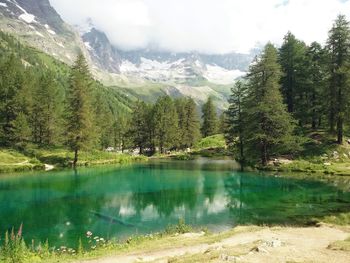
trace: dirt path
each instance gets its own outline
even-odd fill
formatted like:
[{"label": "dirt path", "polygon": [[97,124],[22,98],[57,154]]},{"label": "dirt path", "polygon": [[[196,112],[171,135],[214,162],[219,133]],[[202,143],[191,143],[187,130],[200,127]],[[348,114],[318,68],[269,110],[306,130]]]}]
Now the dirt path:
[{"label": "dirt path", "polygon": [[[346,263],[350,262],[350,252],[332,250],[327,248],[329,244],[339,240],[343,240],[349,237],[350,233],[346,231],[326,226],[321,227],[303,228],[265,228],[256,232],[240,233],[212,244],[205,243],[186,247],[178,247],[160,251],[156,250],[143,253],[135,253],[86,261],[80,261],[80,263],[115,263],[119,262],[123,263],[142,262],[168,262],[168,258],[176,258],[178,262],[182,262],[182,258],[185,262],[192,262],[192,260],[184,260],[191,255],[203,255],[211,253],[213,251],[218,255],[215,261],[209,261],[215,257],[208,257],[208,262],[301,262],[305,262]],[[240,251],[240,256],[229,256],[231,250]],[[194,256],[193,262],[202,262],[196,261]]]}]

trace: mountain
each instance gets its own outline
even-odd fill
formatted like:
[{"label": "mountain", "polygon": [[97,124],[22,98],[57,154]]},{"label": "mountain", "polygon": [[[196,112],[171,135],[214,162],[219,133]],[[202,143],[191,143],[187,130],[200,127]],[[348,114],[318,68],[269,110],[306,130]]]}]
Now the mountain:
[{"label": "mountain", "polygon": [[47,0],[0,0],[0,29],[18,37],[23,41],[68,64],[72,64],[79,49],[84,54],[96,79],[107,85],[124,92],[131,98],[153,102],[158,96],[166,94],[173,96],[192,96],[199,106],[211,95],[216,102],[219,108],[224,109],[227,105],[227,99],[230,89],[236,78],[242,76],[258,51],[254,50],[249,54],[230,53],[226,54],[204,54],[196,52],[178,53],[155,49],[143,49],[127,51],[121,50],[110,42],[107,35],[93,25],[93,21],[89,20],[87,26],[81,25],[79,28],[67,25]]},{"label": "mountain", "polygon": [[236,78],[244,74],[245,71],[255,55],[255,53],[245,54],[233,53],[218,55],[214,55],[202,54],[197,52],[177,53],[152,49],[143,49],[128,51],[124,51],[117,48],[111,44],[106,34],[93,27],[88,31],[82,34],[82,38],[87,49],[88,49],[94,63],[98,68],[111,73],[121,74],[129,78],[146,80],[163,83],[176,83],[183,84],[188,82],[193,83],[193,80],[206,80],[218,84],[232,84]]},{"label": "mountain", "polygon": [[18,37],[23,41],[30,45],[35,47],[60,60],[66,63],[71,64],[74,60],[78,50],[82,50],[85,55],[89,58],[80,35],[69,25],[64,22],[60,16],[50,4],[49,0],[0,0],[0,29],[5,32],[10,33]]},{"label": "mountain", "polygon": [[82,35],[82,38],[86,47],[90,54],[95,67],[111,73],[120,73],[121,59],[116,49],[112,46],[104,32],[99,31],[94,28],[93,27],[90,31]]}]

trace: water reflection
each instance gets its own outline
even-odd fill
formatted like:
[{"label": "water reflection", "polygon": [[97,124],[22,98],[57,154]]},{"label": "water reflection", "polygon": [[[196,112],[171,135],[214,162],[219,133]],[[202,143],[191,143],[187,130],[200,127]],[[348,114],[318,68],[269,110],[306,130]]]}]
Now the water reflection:
[{"label": "water reflection", "polygon": [[25,176],[16,176],[2,177],[0,181],[0,231],[4,232],[14,226],[19,226],[23,221],[26,240],[34,239],[43,241],[48,238],[52,244],[58,245],[65,244],[76,245],[79,238],[89,230],[98,235],[108,238],[121,238],[136,234],[159,231],[183,218],[190,224],[207,227],[213,230],[222,230],[237,224],[252,223],[256,224],[269,223],[300,223],[310,216],[325,215],[340,211],[349,211],[350,193],[317,181],[279,178],[235,171],[236,165],[230,161],[210,161],[203,159],[193,162],[156,162],[119,168],[108,168],[84,169],[77,172],[67,171]]}]

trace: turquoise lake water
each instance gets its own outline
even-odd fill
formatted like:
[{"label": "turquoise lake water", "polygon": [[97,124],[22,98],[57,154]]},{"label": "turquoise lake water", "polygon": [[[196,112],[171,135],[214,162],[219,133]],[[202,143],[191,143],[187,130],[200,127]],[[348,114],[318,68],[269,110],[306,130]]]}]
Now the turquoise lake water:
[{"label": "turquoise lake water", "polygon": [[26,241],[30,243],[33,238],[36,242],[48,240],[51,246],[76,246],[80,236],[84,239],[86,231],[91,231],[95,235],[109,239],[113,238],[122,239],[132,235],[161,231],[170,224],[176,224],[180,218],[185,219],[186,223],[216,231],[226,230],[238,224],[304,224],[310,217],[328,215],[340,212],[350,211],[350,192],[320,181],[279,177],[248,172],[238,172],[234,161],[200,159],[196,161],[158,161],[121,167],[105,167],[81,169],[77,171],[69,170],[44,173],[33,173],[0,176],[0,232],[4,233],[13,227],[17,228],[23,222],[23,231]]}]

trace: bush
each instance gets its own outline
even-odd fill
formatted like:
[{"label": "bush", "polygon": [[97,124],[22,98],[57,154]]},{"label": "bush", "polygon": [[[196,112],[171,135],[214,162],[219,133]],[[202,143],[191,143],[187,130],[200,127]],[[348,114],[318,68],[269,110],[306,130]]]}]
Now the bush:
[{"label": "bush", "polygon": [[164,232],[164,234],[168,235],[177,234],[181,234],[188,233],[194,230],[192,228],[191,226],[186,224],[184,219],[181,218],[176,225],[171,225],[166,228]]},{"label": "bush", "polygon": [[219,135],[215,135],[207,137],[202,139],[195,145],[195,149],[199,149],[216,148],[225,148],[226,146],[226,144],[224,136],[221,134],[217,134]]}]

